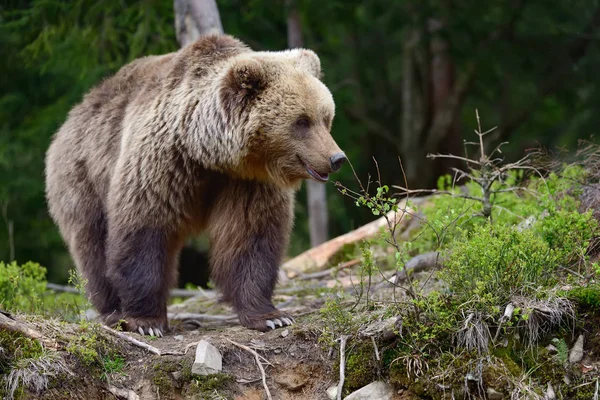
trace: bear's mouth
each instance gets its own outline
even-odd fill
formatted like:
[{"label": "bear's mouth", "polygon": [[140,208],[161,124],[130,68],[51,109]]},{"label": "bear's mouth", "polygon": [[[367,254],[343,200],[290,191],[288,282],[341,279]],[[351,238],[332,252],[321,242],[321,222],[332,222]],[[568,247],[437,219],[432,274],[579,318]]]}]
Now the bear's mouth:
[{"label": "bear's mouth", "polygon": [[314,169],[299,156],[298,157],[304,166],[309,175],[314,179],[320,182],[327,182],[328,180],[329,174],[321,174]]}]

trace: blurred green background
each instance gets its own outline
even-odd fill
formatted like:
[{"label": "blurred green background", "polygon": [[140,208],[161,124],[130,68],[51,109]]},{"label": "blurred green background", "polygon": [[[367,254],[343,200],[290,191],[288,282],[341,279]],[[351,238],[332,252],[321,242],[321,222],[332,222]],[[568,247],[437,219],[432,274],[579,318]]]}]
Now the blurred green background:
[{"label": "blurred green background", "polygon": [[[305,46],[316,51],[321,59],[325,81],[335,97],[337,113],[332,132],[362,179],[375,173],[373,157],[377,159],[384,184],[405,184],[398,160],[400,156],[410,188],[434,187],[437,178],[453,165],[427,159],[426,153],[464,153],[463,139],[473,140],[476,107],[479,111],[484,129],[497,126],[491,145],[507,140],[506,159],[518,158],[527,148],[540,145],[552,149],[573,149],[579,140],[593,137],[600,122],[600,47],[600,3],[595,0],[513,0],[469,1],[297,0],[295,5],[300,19]],[[0,260],[35,261],[48,267],[50,281],[65,282],[72,264],[58,232],[47,212],[44,196],[44,155],[51,137],[71,109],[93,85],[138,56],[176,51],[173,1],[83,0],[46,0],[18,1],[2,0],[0,7]],[[282,0],[217,0],[224,31],[240,38],[256,50],[279,50],[287,48],[287,19],[290,12],[289,3]],[[330,182],[327,187],[330,237],[337,236],[374,219],[372,215],[341,195]],[[309,248],[305,185],[297,196],[296,221],[289,256]],[[351,188],[356,187],[351,168],[345,167],[332,178]]]}]

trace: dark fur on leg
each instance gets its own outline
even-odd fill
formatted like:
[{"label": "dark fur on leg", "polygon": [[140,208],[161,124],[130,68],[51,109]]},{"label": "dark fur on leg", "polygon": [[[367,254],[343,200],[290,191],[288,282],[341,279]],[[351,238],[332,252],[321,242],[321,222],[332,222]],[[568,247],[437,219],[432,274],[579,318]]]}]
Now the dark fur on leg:
[{"label": "dark fur on leg", "polygon": [[264,331],[279,326],[291,324],[292,319],[286,314],[276,309],[271,300],[277,279],[279,266],[288,238],[291,222],[290,197],[287,193],[266,184],[262,185],[239,182],[234,192],[224,194],[210,226],[212,240],[211,253],[212,276],[218,287],[222,290],[225,300],[232,304],[237,313],[241,323],[248,328]]},{"label": "dark fur on leg", "polygon": [[170,259],[167,232],[154,228],[146,228],[124,233],[118,230],[110,233],[108,253],[109,277],[117,290],[121,301],[122,315],[113,315],[108,322],[116,323],[121,319],[125,320],[124,329],[130,331],[141,331],[146,334],[157,329],[164,333],[168,327],[166,305],[172,272],[169,263]]},{"label": "dark fur on leg", "polygon": [[105,249],[107,229],[107,223],[104,214],[100,211],[94,211],[89,213],[82,213],[77,222],[72,224],[73,239],[70,245],[70,250],[81,274],[86,281],[86,292],[91,302],[101,315],[107,315],[120,311],[120,300],[115,289],[106,275],[106,266]]}]

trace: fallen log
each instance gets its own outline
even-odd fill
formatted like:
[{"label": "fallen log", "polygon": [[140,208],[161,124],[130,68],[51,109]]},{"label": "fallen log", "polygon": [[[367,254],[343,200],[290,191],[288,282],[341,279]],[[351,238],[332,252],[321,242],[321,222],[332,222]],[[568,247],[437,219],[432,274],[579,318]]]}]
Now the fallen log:
[{"label": "fallen log", "polygon": [[[326,266],[333,255],[335,255],[344,245],[358,242],[365,239],[371,238],[379,234],[381,230],[388,227],[388,221],[397,225],[396,234],[400,234],[412,219],[410,215],[414,214],[414,210],[406,206],[406,200],[402,199],[398,204],[399,211],[391,211],[385,215],[357,229],[330,240],[320,245],[310,249],[287,261],[281,266],[289,278],[293,278],[305,273],[309,270],[320,270]],[[422,199],[413,199],[412,202],[415,203],[422,201]]]},{"label": "fallen log", "polygon": [[17,320],[9,314],[4,312],[0,312],[0,330],[5,330],[18,333],[31,339],[37,340],[46,348],[56,350],[61,346],[54,340],[46,337],[28,324]]}]

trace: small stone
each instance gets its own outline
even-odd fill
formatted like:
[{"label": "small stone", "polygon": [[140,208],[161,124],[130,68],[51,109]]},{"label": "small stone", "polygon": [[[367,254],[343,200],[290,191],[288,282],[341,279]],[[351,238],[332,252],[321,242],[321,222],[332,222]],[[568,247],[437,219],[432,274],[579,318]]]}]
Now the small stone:
[{"label": "small stone", "polygon": [[195,359],[192,369],[192,373],[198,375],[209,375],[221,372],[222,368],[222,357],[218,349],[204,339],[197,344]]},{"label": "small stone", "polygon": [[289,330],[287,329],[283,330],[281,333],[281,337],[285,338],[286,337],[289,335]]},{"label": "small stone", "polygon": [[545,399],[550,400],[556,400],[556,395],[551,383],[548,383],[547,391],[546,394]]},{"label": "small stone", "polygon": [[182,372],[180,371],[176,371],[171,373],[172,376],[175,381],[179,381],[180,380],[182,376]]},{"label": "small stone", "polygon": [[332,386],[328,388],[326,392],[329,399],[331,400],[335,400],[337,397],[337,386]]},{"label": "small stone", "polygon": [[551,354],[555,354],[558,353],[558,350],[554,345],[550,344],[544,348],[549,351]]},{"label": "small stone", "polygon": [[502,400],[504,397],[505,396],[501,393],[492,388],[487,388],[487,395],[489,400]]},{"label": "small stone", "polygon": [[292,372],[284,373],[280,375],[276,376],[275,381],[290,391],[298,391],[307,384],[307,379],[300,375]]},{"label": "small stone", "polygon": [[85,311],[85,316],[88,321],[92,321],[96,319],[97,318],[99,314],[93,309],[89,309]]},{"label": "small stone", "polygon": [[394,395],[394,390],[392,386],[382,381],[376,381],[354,392],[348,396],[343,399],[345,400],[391,400]]},{"label": "small stone", "polygon": [[173,337],[174,339],[179,341],[183,341],[184,339],[183,335],[177,335]]},{"label": "small stone", "polygon": [[280,349],[274,349],[274,353],[276,354],[280,354],[282,350]]},{"label": "small stone", "polygon": [[584,339],[583,335],[579,335],[579,336],[573,347],[570,352],[569,357],[569,362],[572,363],[577,363],[581,361],[583,357],[583,349]]}]

